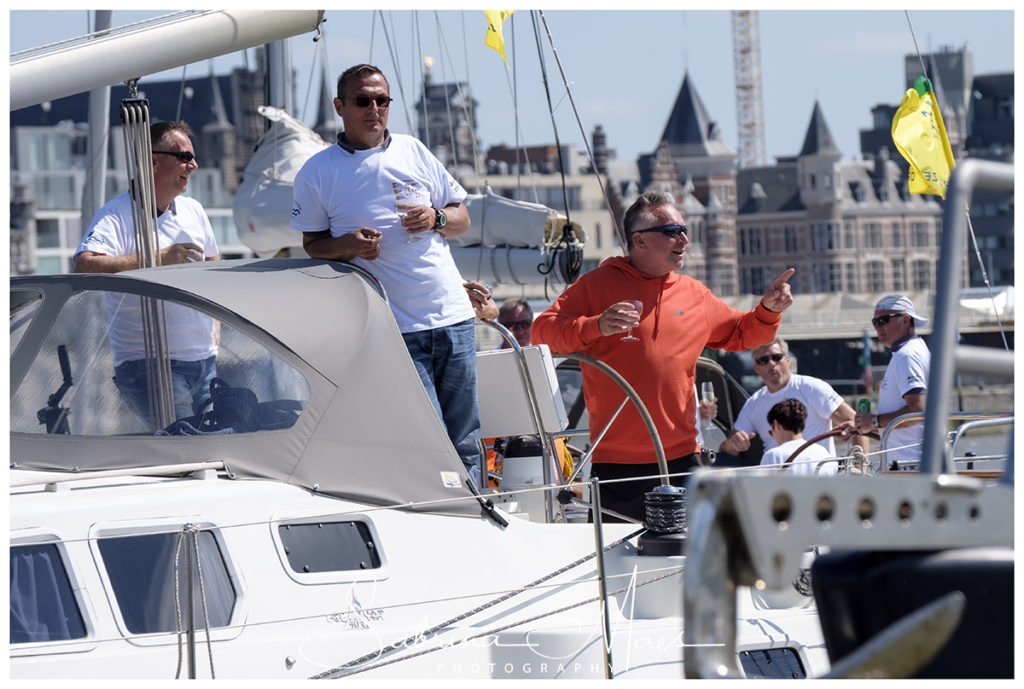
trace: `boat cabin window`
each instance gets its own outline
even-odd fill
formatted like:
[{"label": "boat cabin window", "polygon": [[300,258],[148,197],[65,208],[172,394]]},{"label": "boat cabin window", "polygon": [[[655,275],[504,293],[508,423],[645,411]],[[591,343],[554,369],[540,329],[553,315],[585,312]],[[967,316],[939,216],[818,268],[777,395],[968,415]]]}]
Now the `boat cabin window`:
[{"label": "boat cabin window", "polygon": [[[272,431],[292,426],[309,400],[309,385],[302,375],[252,337],[187,305],[120,292],[89,291],[71,294],[47,329],[25,374],[11,397],[11,431],[25,433],[57,433],[93,436],[148,434],[179,436],[210,433]],[[16,316],[12,309],[12,344],[31,316]],[[31,309],[30,300],[17,313]]]},{"label": "boat cabin window", "polygon": [[381,568],[380,554],[367,525],[360,521],[328,522],[292,523],[279,526],[279,535],[290,566],[294,572],[305,573],[330,572]]},{"label": "boat cabin window", "polygon": [[[100,538],[98,546],[111,587],[127,631],[133,634],[172,632],[185,628],[186,588],[188,580],[186,562],[191,561],[193,619],[197,628],[204,628],[204,598],[208,624],[211,628],[228,626],[237,596],[229,576],[227,567],[216,539],[210,531],[200,531],[197,535],[199,562],[195,558],[191,539],[179,539],[179,533],[150,534]],[[176,581],[178,599],[175,601]],[[180,611],[182,620],[176,619]],[[193,557],[189,561],[189,549]]]},{"label": "boat cabin window", "polygon": [[86,629],[59,549],[55,543],[10,546],[10,640],[11,644],[64,641],[86,637]]}]

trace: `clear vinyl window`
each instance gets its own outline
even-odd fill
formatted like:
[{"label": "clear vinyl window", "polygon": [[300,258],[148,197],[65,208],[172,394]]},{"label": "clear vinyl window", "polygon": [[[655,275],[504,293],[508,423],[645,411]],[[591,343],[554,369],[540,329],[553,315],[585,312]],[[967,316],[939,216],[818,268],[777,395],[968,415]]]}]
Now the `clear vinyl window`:
[{"label": "clear vinyl window", "polygon": [[[302,375],[251,337],[189,306],[159,299],[117,292],[91,291],[73,295],[65,302],[23,379],[11,397],[11,430],[15,432],[84,435],[158,434],[174,436],[213,433],[245,433],[277,430],[293,426],[309,398],[309,385]],[[26,299],[26,305],[11,315],[12,343],[20,338],[31,318],[32,302]]]}]

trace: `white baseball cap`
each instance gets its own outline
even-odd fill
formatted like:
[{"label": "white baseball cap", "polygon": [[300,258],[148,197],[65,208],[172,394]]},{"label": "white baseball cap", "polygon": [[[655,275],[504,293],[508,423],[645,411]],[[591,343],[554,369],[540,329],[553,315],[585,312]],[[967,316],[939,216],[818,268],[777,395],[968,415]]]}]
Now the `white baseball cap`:
[{"label": "white baseball cap", "polygon": [[879,300],[875,307],[875,311],[884,310],[896,311],[908,314],[913,318],[915,326],[922,327],[928,323],[928,319],[922,317],[918,315],[912,302],[907,296],[895,295],[888,295]]}]

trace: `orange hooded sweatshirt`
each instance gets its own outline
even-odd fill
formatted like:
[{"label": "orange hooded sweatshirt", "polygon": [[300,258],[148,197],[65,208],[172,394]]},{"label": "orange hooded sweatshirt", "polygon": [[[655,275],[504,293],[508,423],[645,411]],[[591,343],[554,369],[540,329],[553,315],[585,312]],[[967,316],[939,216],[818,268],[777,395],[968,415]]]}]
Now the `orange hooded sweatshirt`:
[{"label": "orange hooded sweatshirt", "polygon": [[[546,310],[535,319],[531,332],[532,344],[547,344],[553,353],[585,353],[611,366],[632,386],[651,414],[668,460],[700,451],[696,439],[694,386],[696,362],[705,347],[735,351],[747,350],[774,340],[782,316],[759,305],[747,314],[733,309],[712,294],[708,288],[691,277],[675,273],[654,277],[637,270],[623,257],[607,258],[598,268],[582,275]],[[639,412],[629,402],[594,450],[593,462],[636,464],[657,462],[653,445]],[[627,396],[617,383],[593,365],[581,363],[584,393],[592,443]],[[644,302],[639,326],[632,331],[638,342],[622,341],[622,334],[601,336],[598,324],[601,315],[611,304],[628,299]]]}]

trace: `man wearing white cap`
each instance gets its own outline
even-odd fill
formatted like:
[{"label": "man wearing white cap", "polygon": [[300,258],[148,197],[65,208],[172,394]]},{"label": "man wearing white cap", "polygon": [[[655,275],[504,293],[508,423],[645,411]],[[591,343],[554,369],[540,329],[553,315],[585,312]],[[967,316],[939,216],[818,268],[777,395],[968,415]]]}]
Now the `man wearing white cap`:
[{"label": "man wearing white cap", "polygon": [[[858,430],[865,431],[883,429],[897,417],[911,413],[921,413],[925,410],[927,382],[930,364],[930,352],[922,339],[915,334],[915,327],[925,326],[928,321],[917,314],[910,298],[900,295],[887,295],[877,303],[872,321],[880,344],[890,348],[892,356],[879,390],[878,413],[861,412],[856,415],[854,422]],[[889,466],[919,460],[924,427],[918,422],[900,425],[889,435],[887,447],[896,449],[889,452],[885,460]]]}]

